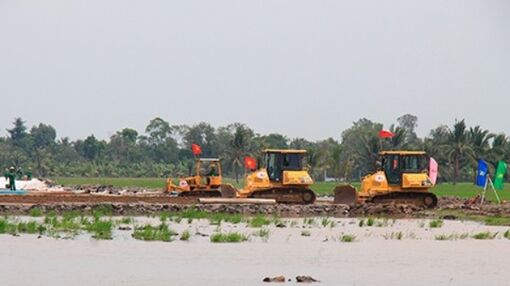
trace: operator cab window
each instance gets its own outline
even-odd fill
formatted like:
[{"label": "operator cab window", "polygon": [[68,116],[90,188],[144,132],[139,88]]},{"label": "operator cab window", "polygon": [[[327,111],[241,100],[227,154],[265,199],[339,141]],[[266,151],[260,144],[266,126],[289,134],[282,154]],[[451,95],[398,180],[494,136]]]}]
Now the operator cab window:
[{"label": "operator cab window", "polygon": [[400,164],[402,158],[398,155],[390,154],[383,157],[383,166],[387,180],[389,184],[400,184],[401,180],[401,168]]},{"label": "operator cab window", "polygon": [[402,162],[401,161],[403,171],[409,173],[418,173],[422,172],[422,170],[426,169],[424,157],[422,156],[406,156],[401,158]]},{"label": "operator cab window", "polygon": [[283,154],[283,170],[302,170],[302,154]]},{"label": "operator cab window", "polygon": [[266,164],[268,175],[271,180],[278,181],[281,179],[281,169],[279,161],[279,157],[278,154],[272,153],[268,153],[266,159]]}]

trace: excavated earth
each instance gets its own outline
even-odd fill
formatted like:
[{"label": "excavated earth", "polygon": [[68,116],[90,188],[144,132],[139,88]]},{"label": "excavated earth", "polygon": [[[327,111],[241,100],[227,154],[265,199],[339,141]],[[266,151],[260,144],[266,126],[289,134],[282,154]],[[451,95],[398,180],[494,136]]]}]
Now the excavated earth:
[{"label": "excavated earth", "polygon": [[0,195],[0,214],[26,214],[35,208],[45,211],[51,211],[62,212],[74,210],[79,211],[89,211],[98,206],[107,206],[116,215],[151,214],[163,211],[180,211],[192,208],[209,212],[239,213],[247,215],[261,214],[268,215],[277,215],[285,217],[323,216],[340,217],[385,216],[398,218],[429,217],[436,217],[440,210],[458,210],[466,214],[481,215],[510,216],[510,203],[479,205],[475,199],[462,199],[454,197],[443,197],[439,199],[438,207],[434,209],[427,209],[409,204],[367,204],[355,206],[350,206],[339,204],[333,204],[331,200],[322,199],[311,205],[297,205],[279,204],[275,205],[253,204],[199,204],[196,198],[175,197],[160,191],[149,191],[139,188],[122,189],[109,186],[88,186],[67,187],[57,192],[33,191],[26,195]]}]

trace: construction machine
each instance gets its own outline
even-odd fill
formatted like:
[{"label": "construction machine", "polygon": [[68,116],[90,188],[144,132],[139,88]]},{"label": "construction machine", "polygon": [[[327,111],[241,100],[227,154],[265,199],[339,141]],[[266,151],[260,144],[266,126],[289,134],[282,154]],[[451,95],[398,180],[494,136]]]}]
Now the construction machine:
[{"label": "construction machine", "polygon": [[178,185],[174,184],[174,178],[167,178],[165,191],[170,192],[178,196],[189,197],[221,197],[222,173],[221,164],[219,158],[197,158],[195,161],[195,175],[188,177],[178,179]]},{"label": "construction machine", "polygon": [[304,158],[306,154],[306,150],[292,150],[268,149],[264,151],[263,167],[254,170],[245,177],[245,185],[243,189],[237,190],[236,197],[241,198],[252,198],[275,199],[277,203],[311,204],[315,201],[317,195],[309,188],[313,183],[312,179],[304,165]]},{"label": "construction machine", "polygon": [[384,151],[379,153],[380,159],[380,166],[379,170],[372,174],[365,176],[362,180],[359,192],[352,185],[345,185],[336,187],[334,191],[335,197],[335,203],[341,203],[350,205],[361,204],[366,202],[377,203],[408,203],[431,208],[437,206],[437,197],[429,190],[434,186],[428,175],[429,159],[426,153],[421,151]]}]

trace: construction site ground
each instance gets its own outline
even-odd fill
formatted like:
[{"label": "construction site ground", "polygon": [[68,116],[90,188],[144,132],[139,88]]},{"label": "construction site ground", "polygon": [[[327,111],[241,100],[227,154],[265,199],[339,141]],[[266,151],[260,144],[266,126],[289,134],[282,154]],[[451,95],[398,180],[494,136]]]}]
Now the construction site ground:
[{"label": "construction site ground", "polygon": [[55,186],[45,181],[34,179],[21,185],[29,190],[26,195],[0,195],[0,214],[27,214],[34,209],[38,209],[44,212],[54,211],[58,213],[73,210],[86,212],[98,206],[108,206],[113,215],[121,215],[152,214],[167,211],[177,212],[190,208],[194,208],[209,212],[239,213],[246,215],[275,215],[285,217],[327,216],[338,217],[384,216],[398,218],[440,218],[444,216],[451,218],[471,216],[510,216],[510,203],[497,204],[487,201],[484,205],[480,205],[478,200],[472,198],[466,199],[455,197],[439,197],[438,207],[433,209],[427,209],[408,204],[368,204],[352,206],[333,204],[331,197],[319,197],[315,204],[307,205],[273,204],[200,204],[197,198],[189,197],[177,197],[158,190],[135,187],[129,188],[97,185]]}]

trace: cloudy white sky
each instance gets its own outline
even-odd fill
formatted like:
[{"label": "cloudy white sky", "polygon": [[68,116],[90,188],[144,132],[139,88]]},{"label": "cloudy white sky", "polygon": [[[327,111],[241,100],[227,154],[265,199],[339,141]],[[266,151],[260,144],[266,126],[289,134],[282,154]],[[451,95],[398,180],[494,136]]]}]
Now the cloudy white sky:
[{"label": "cloudy white sky", "polygon": [[241,121],[261,133],[279,132],[291,137],[304,137],[309,139],[336,138],[357,119],[364,117],[390,125],[400,114],[411,113],[419,117],[419,134],[423,136],[432,128],[442,123],[451,124],[457,118],[466,118],[468,125],[479,124],[496,132],[510,133],[508,114],[510,102],[510,1],[426,0],[379,1],[299,0],[216,0],[157,1],[99,0],[0,0],[0,134],[4,134],[14,117],[23,117],[29,125],[45,121],[58,129],[58,136],[82,137],[93,133],[104,139],[125,126],[142,131],[150,119],[159,116],[173,124],[191,124],[206,120],[215,126]]}]

